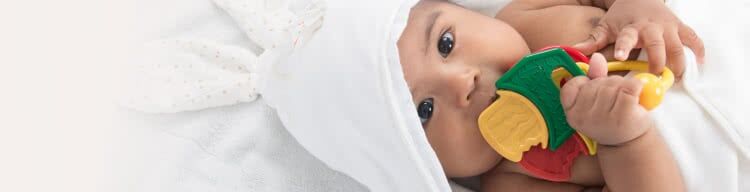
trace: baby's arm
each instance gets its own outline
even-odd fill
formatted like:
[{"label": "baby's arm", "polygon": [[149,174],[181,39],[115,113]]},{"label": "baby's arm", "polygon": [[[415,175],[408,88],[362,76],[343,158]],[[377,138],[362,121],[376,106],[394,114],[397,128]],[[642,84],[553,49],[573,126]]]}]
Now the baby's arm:
[{"label": "baby's arm", "polygon": [[607,10],[616,0],[541,0],[543,1],[535,0],[515,0],[514,3],[516,2],[525,6],[529,10],[537,10],[555,6],[567,5],[580,6],[589,6],[601,8]]},{"label": "baby's arm", "polygon": [[599,54],[592,55],[590,74],[591,80],[585,77],[576,77],[567,82],[561,90],[561,100],[566,113],[567,120],[573,128],[599,142],[600,146],[598,153],[599,162],[608,189],[612,191],[684,191],[684,185],[677,165],[670,151],[654,126],[646,110],[637,103],[642,86],[640,81],[632,78],[628,79],[618,76],[608,77],[603,69],[606,65],[604,58]]},{"label": "baby's arm", "polygon": [[685,191],[684,185],[678,168],[674,160],[670,151],[656,129],[652,127],[647,130],[643,135],[633,140],[616,146],[600,145],[598,155],[600,164],[607,187],[611,191]]},{"label": "baby's arm", "polygon": [[492,174],[488,176],[482,176],[481,181],[482,185],[480,191],[486,192],[507,191],[533,191],[556,192],[579,192],[584,190],[584,187],[576,184],[560,182],[554,182],[537,179],[523,174],[512,172],[498,172],[501,170],[497,169],[495,171],[485,174]]}]

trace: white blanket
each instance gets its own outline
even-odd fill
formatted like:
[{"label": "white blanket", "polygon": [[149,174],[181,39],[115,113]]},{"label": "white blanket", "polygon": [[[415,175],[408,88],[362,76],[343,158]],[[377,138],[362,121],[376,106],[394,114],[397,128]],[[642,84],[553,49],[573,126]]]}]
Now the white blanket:
[{"label": "white blanket", "polygon": [[[263,53],[272,53],[266,60],[294,49],[266,52],[273,43],[253,41],[242,21],[251,17],[240,11],[227,14],[226,10],[207,0],[181,0],[158,4],[149,2],[143,16],[149,16],[152,30],[147,33],[146,45],[160,53],[167,53],[166,60],[144,62],[173,66],[177,60],[180,68],[190,66],[206,67],[189,72],[213,71],[212,76],[194,76],[178,74],[183,87],[176,89],[148,88],[167,95],[158,100],[144,103],[142,94],[134,101],[124,100],[123,105],[151,112],[180,112],[172,114],[156,114],[146,115],[128,111],[128,119],[141,119],[132,126],[144,130],[148,154],[143,156],[143,169],[137,189],[143,191],[346,191],[427,189],[448,190],[446,180],[438,178],[442,172],[432,153],[423,151],[429,148],[419,131],[409,130],[393,136],[401,141],[410,140],[419,147],[388,157],[371,155],[372,162],[334,163],[336,156],[319,151],[312,153],[306,149],[312,147],[298,141],[302,136],[288,133],[283,124],[295,119],[279,119],[276,112],[256,90],[241,90],[254,88],[262,80],[252,74],[265,69],[249,63],[262,63]],[[750,170],[747,153],[750,124],[744,111],[750,108],[746,76],[750,41],[745,10],[750,9],[746,2],[727,2],[715,3],[699,1],[678,2],[672,6],[688,25],[692,25],[705,41],[708,55],[705,66],[692,66],[691,74],[685,86],[675,87],[669,94],[663,106],[654,112],[662,131],[673,149],[691,191],[750,191]],[[373,164],[398,167],[412,164],[430,168],[425,172],[392,172],[392,167],[365,167]],[[194,83],[210,81],[215,83],[203,84],[216,89],[205,91]],[[326,142],[317,138],[301,138],[306,142]],[[401,162],[392,159],[414,160],[415,156],[421,158],[419,162]],[[416,181],[428,183],[417,186],[405,186]],[[395,145],[392,143],[370,143],[368,147],[375,145]],[[238,68],[235,72],[221,66]],[[324,102],[335,102],[336,98],[329,98]],[[230,62],[233,58],[242,60],[238,62]],[[228,77],[215,80],[215,76]],[[244,4],[236,4],[239,10]],[[138,85],[147,86],[148,81]],[[306,130],[310,135],[316,131]],[[314,144],[323,147],[329,144]],[[403,125],[413,126],[410,122]]]},{"label": "white blanket", "polygon": [[197,192],[214,191],[367,191],[366,187],[347,176],[331,169],[304,150],[283,127],[273,111],[261,99],[255,102],[199,111],[170,114],[152,115],[126,111],[129,126],[132,133],[139,133],[143,147],[139,149],[140,153],[129,162],[128,166],[142,169],[134,173],[136,186],[131,186],[127,191],[193,191]]},{"label": "white blanket", "polygon": [[748,56],[750,49],[746,45],[750,41],[748,23],[742,18],[748,18],[747,10],[750,6],[745,2],[733,2],[673,1],[670,6],[683,21],[692,26],[705,42],[706,52],[706,65],[696,65],[694,61],[689,63],[683,82],[669,91],[663,104],[652,113],[656,122],[677,160],[690,191],[750,191],[750,123],[747,119],[747,109],[750,109],[750,89],[747,84]]}]

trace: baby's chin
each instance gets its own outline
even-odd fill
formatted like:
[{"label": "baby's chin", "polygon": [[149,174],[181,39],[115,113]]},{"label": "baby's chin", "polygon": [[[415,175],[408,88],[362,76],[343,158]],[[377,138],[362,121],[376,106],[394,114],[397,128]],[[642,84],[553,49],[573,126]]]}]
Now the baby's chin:
[{"label": "baby's chin", "polygon": [[451,178],[464,177],[468,177],[477,176],[488,172],[492,170],[502,161],[502,157],[495,157],[489,159],[485,158],[468,161],[463,161],[462,165],[459,165],[459,167],[448,168],[445,170],[447,176]]},{"label": "baby's chin", "polygon": [[[457,172],[451,173],[450,172],[449,177],[468,177],[480,175],[484,173],[488,172],[494,169],[497,165],[505,159],[500,155],[493,149],[489,145],[485,143],[486,145],[482,147],[483,149],[476,152],[480,152],[473,155],[473,158],[466,160]],[[480,139],[483,141],[485,139]],[[472,163],[465,163],[470,162]]]},{"label": "baby's chin", "polygon": [[483,157],[482,160],[478,161],[476,165],[478,165],[477,166],[473,172],[474,173],[468,176],[474,176],[483,174],[492,170],[500,164],[504,159],[492,149],[490,148],[486,153],[481,155]]}]

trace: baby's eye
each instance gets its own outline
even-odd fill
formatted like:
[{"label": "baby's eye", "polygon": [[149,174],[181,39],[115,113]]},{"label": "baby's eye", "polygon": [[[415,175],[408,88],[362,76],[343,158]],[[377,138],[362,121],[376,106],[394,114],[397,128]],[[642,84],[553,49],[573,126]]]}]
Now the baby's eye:
[{"label": "baby's eye", "polygon": [[450,53],[451,52],[454,45],[454,37],[451,31],[445,31],[441,36],[437,44],[437,47],[439,52],[443,58],[446,58]]},{"label": "baby's eye", "polygon": [[422,101],[417,107],[418,117],[419,115],[420,120],[423,125],[427,123],[430,119],[434,110],[433,100],[434,99],[430,98]]}]

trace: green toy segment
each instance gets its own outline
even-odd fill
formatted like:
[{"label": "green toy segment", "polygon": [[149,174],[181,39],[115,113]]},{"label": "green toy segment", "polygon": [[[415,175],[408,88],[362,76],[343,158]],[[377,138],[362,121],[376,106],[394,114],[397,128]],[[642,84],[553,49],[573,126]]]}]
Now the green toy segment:
[{"label": "green toy segment", "polygon": [[549,146],[551,150],[555,150],[561,145],[575,132],[567,122],[563,108],[560,99],[560,90],[556,86],[552,79],[552,72],[561,67],[574,76],[580,76],[585,74],[565,51],[559,48],[555,48],[526,56],[522,59],[501,78],[495,84],[497,89],[510,90],[522,95],[534,103],[544,118],[548,128],[549,138]]}]

